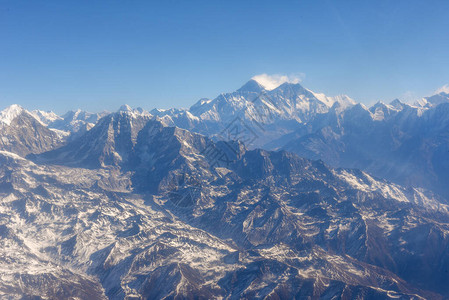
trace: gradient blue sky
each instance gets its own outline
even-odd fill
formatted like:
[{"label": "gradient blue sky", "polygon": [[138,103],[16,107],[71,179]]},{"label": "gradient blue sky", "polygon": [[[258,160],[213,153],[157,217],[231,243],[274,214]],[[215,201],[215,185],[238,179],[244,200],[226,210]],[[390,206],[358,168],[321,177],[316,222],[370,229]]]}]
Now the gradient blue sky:
[{"label": "gradient blue sky", "polygon": [[369,104],[379,100],[389,101],[395,98],[416,98],[428,95],[449,82],[449,1],[381,0],[377,1],[140,1],[0,1],[0,109],[15,102],[29,109],[39,108],[60,113],[70,109],[80,108],[93,111],[104,110],[115,110],[123,103],[150,109],[157,107],[188,107],[202,97],[216,97],[219,93],[236,90],[253,76],[261,73],[274,74],[304,74],[302,85],[313,90],[331,95],[347,94],[357,100]]}]

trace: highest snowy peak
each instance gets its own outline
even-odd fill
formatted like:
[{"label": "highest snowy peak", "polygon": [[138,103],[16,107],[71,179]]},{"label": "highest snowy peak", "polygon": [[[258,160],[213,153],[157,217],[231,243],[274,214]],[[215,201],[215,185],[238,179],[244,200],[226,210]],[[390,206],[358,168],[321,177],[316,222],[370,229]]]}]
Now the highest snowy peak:
[{"label": "highest snowy peak", "polygon": [[118,111],[120,112],[121,111],[132,111],[132,108],[127,104],[125,104],[121,106]]},{"label": "highest snowy peak", "polygon": [[265,87],[255,80],[253,79],[251,79],[240,88],[236,91],[241,92],[254,92],[259,93],[265,90]]},{"label": "highest snowy peak", "polygon": [[213,99],[202,98],[188,109],[151,110],[151,113],[162,119],[164,123],[214,137],[221,138],[228,135],[227,128],[240,128],[244,130],[236,130],[245,136],[233,136],[227,138],[243,140],[251,140],[252,145],[248,147],[263,147],[265,143],[278,137],[279,133],[286,134],[295,130],[299,124],[307,123],[317,116],[326,113],[330,110],[342,111],[357,103],[349,97],[344,95],[332,97],[306,89],[297,81],[279,77],[263,77],[253,78],[235,91],[221,94]]},{"label": "highest snowy peak", "polygon": [[[303,115],[305,112],[314,114],[326,111],[336,103],[345,108],[357,104],[354,100],[345,95],[330,97],[321,93],[317,93],[305,88],[298,83],[284,82],[274,87],[273,83],[267,88],[261,79],[257,80],[253,78],[246,83],[240,88],[234,92],[221,94],[213,100],[207,99],[201,99],[188,110],[194,115],[200,117],[204,116],[209,118],[214,115],[214,119],[225,119],[223,114],[237,115],[237,111],[249,109],[249,106],[256,105],[266,105],[270,102],[278,107],[273,113],[284,119],[304,120]],[[314,101],[317,105],[310,104]]]},{"label": "highest snowy peak", "polygon": [[253,77],[250,79],[256,82],[264,88],[264,89],[269,90],[273,90],[286,83],[293,84],[297,84],[301,81],[301,77],[303,76],[293,75],[282,75],[278,74],[270,75],[263,73],[265,74],[260,74]]}]

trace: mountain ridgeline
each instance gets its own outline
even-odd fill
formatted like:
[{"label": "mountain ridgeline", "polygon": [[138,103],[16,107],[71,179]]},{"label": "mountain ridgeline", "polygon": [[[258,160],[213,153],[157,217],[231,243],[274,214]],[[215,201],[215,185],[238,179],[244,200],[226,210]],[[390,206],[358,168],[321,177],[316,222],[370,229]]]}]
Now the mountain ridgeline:
[{"label": "mountain ridgeline", "polygon": [[449,297],[449,210],[446,183],[449,169],[448,135],[449,95],[442,93],[409,105],[396,100],[389,104],[378,103],[369,109],[346,96],[330,97],[310,91],[298,84],[285,83],[270,91],[252,79],[238,90],[212,99],[202,99],[189,109],[154,110],[150,112],[123,106],[118,112],[95,114],[78,111],[60,117],[50,112],[29,111],[14,105],[0,113],[0,256],[0,296],[13,298],[148,299],[196,298],[261,299],[321,298],[326,299],[444,299]]}]

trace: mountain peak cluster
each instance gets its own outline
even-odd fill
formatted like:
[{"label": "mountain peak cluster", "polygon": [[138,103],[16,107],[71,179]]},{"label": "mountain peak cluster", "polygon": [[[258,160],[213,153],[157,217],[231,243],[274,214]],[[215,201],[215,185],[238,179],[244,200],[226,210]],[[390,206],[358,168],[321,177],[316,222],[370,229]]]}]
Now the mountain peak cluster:
[{"label": "mountain peak cluster", "polygon": [[124,105],[115,112],[92,113],[80,110],[70,111],[63,115],[38,110],[28,111],[18,105],[11,105],[0,113],[0,297],[23,299],[107,299],[240,298],[407,299],[445,299],[449,297],[449,128],[449,94],[443,92],[409,104],[396,99],[387,104],[380,101],[369,108],[345,95],[330,97],[304,88],[301,84],[285,82],[276,87],[267,87],[253,79],[234,92],[221,94],[214,99],[202,99],[187,109],[154,109],[149,111]]}]

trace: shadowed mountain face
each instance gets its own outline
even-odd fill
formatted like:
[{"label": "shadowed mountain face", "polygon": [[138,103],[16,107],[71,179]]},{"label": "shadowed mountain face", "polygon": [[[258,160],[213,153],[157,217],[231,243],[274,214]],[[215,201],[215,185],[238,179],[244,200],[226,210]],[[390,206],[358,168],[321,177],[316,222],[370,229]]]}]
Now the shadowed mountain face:
[{"label": "shadowed mountain face", "polygon": [[355,102],[347,96],[330,97],[310,91],[298,84],[285,83],[272,90],[267,90],[256,81],[252,80],[235,92],[223,94],[212,100],[202,99],[188,110],[153,111],[167,124],[173,125],[203,134],[219,140],[239,140],[250,148],[262,148],[270,150],[284,149],[312,159],[320,159],[335,167],[347,167],[361,169],[403,185],[428,188],[449,199],[449,190],[447,186],[449,170],[449,142],[448,138],[449,102],[449,94],[443,93],[422,99],[415,105],[406,104],[396,100],[388,104],[378,103],[369,108]]},{"label": "shadowed mountain face", "polygon": [[109,166],[120,166],[127,162],[129,155],[132,153],[138,134],[150,117],[125,111],[120,111],[109,115],[100,120],[95,127],[85,133],[62,147],[38,156],[39,161],[45,161],[49,163],[53,163],[79,167],[94,168]]},{"label": "shadowed mountain face", "polygon": [[[100,298],[121,299],[128,297],[168,298],[179,297],[215,298],[314,297],[328,298],[339,297],[387,298],[391,295],[408,299],[416,298],[437,299],[448,296],[446,287],[449,283],[445,272],[449,267],[448,245],[449,211],[444,201],[426,191],[403,187],[383,181],[357,170],[330,168],[320,161],[311,161],[283,151],[248,150],[239,142],[215,142],[204,136],[126,113],[117,113],[100,121],[93,129],[60,149],[34,156],[35,163],[8,152],[0,152],[1,239],[6,246],[0,249],[3,268],[0,291],[5,294],[58,296],[50,287],[68,277],[81,287],[70,290]],[[24,285],[18,285],[14,278],[25,277],[31,274],[37,279]],[[112,151],[121,156],[121,160],[108,160]],[[83,147],[88,141],[95,141],[94,146]],[[48,266],[44,270],[38,267],[44,263]],[[74,168],[77,164],[88,168]]]},{"label": "shadowed mountain face", "polygon": [[[443,195],[447,176],[447,138],[449,114],[447,95],[442,94],[422,100],[419,105],[408,105],[395,100],[389,105],[378,103],[369,109],[344,97],[333,98],[311,92],[299,85],[285,84],[269,91],[255,81],[251,81],[236,92],[222,95],[213,100],[202,99],[188,110],[154,110],[152,114],[126,106],[100,119],[91,129],[71,135],[48,127],[60,118],[50,113],[29,113],[14,105],[0,114],[1,149],[0,156],[0,297],[105,299],[240,298],[444,299],[449,297],[449,209],[447,199],[417,186],[429,187]],[[356,167],[414,187],[406,187],[380,179],[357,169],[328,167],[327,162],[335,166]],[[284,148],[291,151],[269,151],[244,146],[258,143],[275,149]],[[90,123],[88,116],[78,112],[69,119]]]},{"label": "shadowed mountain face", "polygon": [[24,156],[31,153],[41,153],[55,148],[63,144],[65,136],[57,132],[50,130],[36,119],[28,112],[19,106],[13,105],[0,112],[0,150],[12,152]]},{"label": "shadowed mountain face", "polygon": [[47,112],[39,110],[35,110],[31,112],[40,122],[44,124],[49,128],[55,129],[67,132],[72,135],[70,138],[76,137],[84,133],[91,128],[103,117],[109,114],[108,112],[94,113],[87,112],[79,109],[75,111],[69,111],[63,115],[59,116],[52,112]]},{"label": "shadowed mountain face", "polygon": [[238,139],[245,142],[249,147],[260,147],[284,134],[290,133],[297,129],[299,124],[307,122],[316,116],[326,112],[336,103],[342,107],[353,105],[354,101],[347,96],[331,97],[311,92],[298,84],[285,83],[272,90],[267,90],[255,80],[251,80],[235,92],[222,94],[213,100],[203,99],[199,101],[188,110],[167,110],[163,111],[157,110],[151,112],[160,117],[166,124],[173,125],[219,139]]},{"label": "shadowed mountain face", "polygon": [[[133,110],[127,106],[122,107],[119,113],[161,120],[166,125],[179,127],[208,136],[215,140],[239,140],[251,149],[259,147],[270,150],[284,149],[311,159],[321,159],[332,166],[357,168],[406,186],[427,188],[448,198],[449,192],[447,185],[449,170],[449,142],[447,137],[449,114],[449,94],[443,93],[422,99],[415,105],[409,105],[396,100],[389,104],[379,103],[367,108],[346,96],[331,97],[310,91],[298,84],[285,83],[269,91],[253,79],[236,91],[223,94],[212,100],[202,99],[189,109],[152,110],[154,117],[140,109]],[[60,117],[50,112],[34,111],[33,115],[24,113],[32,119],[22,121],[19,126],[4,126],[1,148],[22,155],[42,152],[58,148],[67,140],[74,141],[92,127],[102,114],[93,114],[77,110]],[[112,130],[103,127],[103,141],[82,141],[75,147],[62,149],[58,155],[50,154],[48,160],[63,159],[67,165],[72,161],[74,166],[83,158],[84,162],[78,166],[122,165],[132,147],[128,138],[117,131],[118,122]],[[82,157],[93,144],[100,144],[94,157]],[[116,137],[108,137],[108,131],[115,132]],[[46,126],[66,131],[46,130]],[[115,143],[124,149],[115,149]],[[136,131],[143,126],[138,124]]]},{"label": "shadowed mountain face", "polygon": [[360,105],[355,106],[340,113],[332,111],[308,124],[304,124],[297,132],[284,140],[289,140],[283,148],[297,153],[302,156],[314,159],[322,159],[332,165],[362,169],[380,177],[385,178],[404,185],[430,189],[448,198],[449,192],[447,184],[449,177],[449,103],[443,103],[424,109],[412,106],[395,101],[396,106],[379,103],[368,110]]}]

